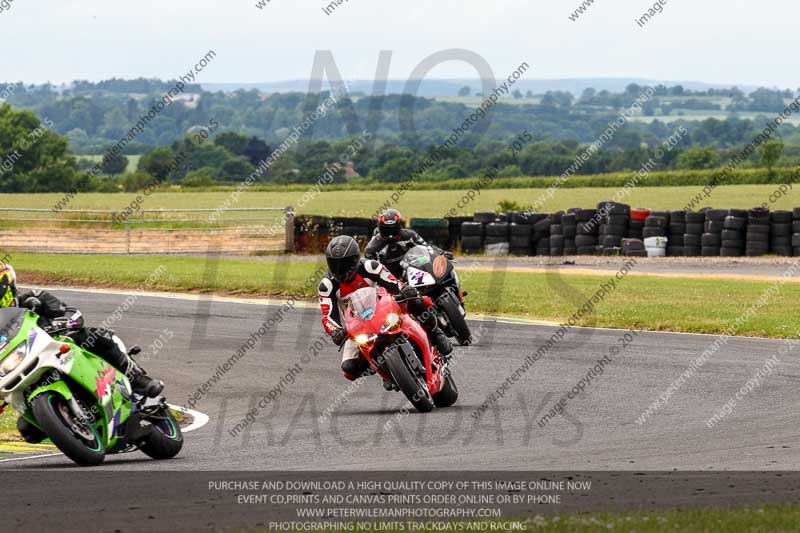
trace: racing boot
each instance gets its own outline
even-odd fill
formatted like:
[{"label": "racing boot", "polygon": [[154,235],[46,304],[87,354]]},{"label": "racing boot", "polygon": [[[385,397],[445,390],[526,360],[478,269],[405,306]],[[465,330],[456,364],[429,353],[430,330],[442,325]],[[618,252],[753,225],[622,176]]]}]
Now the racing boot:
[{"label": "racing boot", "polygon": [[160,395],[164,387],[164,383],[159,380],[155,380],[148,376],[145,371],[138,366],[132,359],[128,358],[128,369],[126,374],[131,381],[132,388],[135,393],[148,398],[154,398]]},{"label": "racing boot", "polygon": [[452,344],[449,339],[438,326],[429,331],[429,338],[438,351],[445,359],[449,359],[448,355],[452,352],[453,348]]}]

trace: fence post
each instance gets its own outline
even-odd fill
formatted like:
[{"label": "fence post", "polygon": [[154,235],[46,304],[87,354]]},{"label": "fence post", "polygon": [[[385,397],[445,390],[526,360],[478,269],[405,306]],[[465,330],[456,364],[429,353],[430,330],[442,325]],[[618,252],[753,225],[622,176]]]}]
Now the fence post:
[{"label": "fence post", "polygon": [[130,213],[128,213],[125,218],[126,230],[127,243],[126,248],[126,253],[129,254],[131,253],[131,232]]},{"label": "fence post", "polygon": [[293,208],[290,206],[285,208],[284,214],[285,222],[285,252],[290,253],[294,252],[294,213]]}]

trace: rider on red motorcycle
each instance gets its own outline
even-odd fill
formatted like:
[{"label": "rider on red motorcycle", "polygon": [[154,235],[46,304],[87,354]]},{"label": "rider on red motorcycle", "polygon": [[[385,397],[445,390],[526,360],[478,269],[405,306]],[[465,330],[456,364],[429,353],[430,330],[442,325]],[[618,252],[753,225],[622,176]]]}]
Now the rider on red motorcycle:
[{"label": "rider on red motorcycle", "polygon": [[403,303],[411,315],[421,324],[428,334],[431,344],[435,346],[441,355],[448,355],[453,350],[449,340],[438,326],[436,315],[430,299],[421,297],[415,288],[408,286],[401,287],[400,282],[378,261],[361,259],[357,241],[348,236],[339,236],[332,240],[326,249],[326,258],[329,269],[319,284],[319,301],[322,312],[323,327],[337,346],[343,345],[342,369],[346,378],[352,381],[361,376],[367,369],[369,365],[361,355],[358,345],[349,339],[342,320],[343,310],[340,299],[361,288],[378,285],[391,294],[398,296],[397,301]]}]

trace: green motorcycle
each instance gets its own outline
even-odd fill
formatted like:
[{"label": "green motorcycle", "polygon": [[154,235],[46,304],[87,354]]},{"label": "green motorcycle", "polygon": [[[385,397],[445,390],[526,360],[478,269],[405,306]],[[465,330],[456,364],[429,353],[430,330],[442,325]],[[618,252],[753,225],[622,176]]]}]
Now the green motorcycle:
[{"label": "green motorcycle", "polygon": [[80,347],[62,330],[47,331],[37,325],[38,315],[24,308],[0,308],[0,399],[9,403],[30,422],[39,429],[68,457],[80,466],[93,466],[102,463],[106,455],[140,450],[154,459],[170,459],[178,454],[183,444],[183,436],[179,425],[171,413],[163,397],[149,399],[133,393],[128,378],[101,358]]}]

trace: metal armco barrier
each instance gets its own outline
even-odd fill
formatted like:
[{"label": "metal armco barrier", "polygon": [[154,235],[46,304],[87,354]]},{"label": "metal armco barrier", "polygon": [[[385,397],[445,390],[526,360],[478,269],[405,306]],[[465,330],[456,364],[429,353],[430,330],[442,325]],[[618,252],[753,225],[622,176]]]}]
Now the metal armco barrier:
[{"label": "metal armco barrier", "polygon": [[63,210],[57,212],[47,209],[0,208],[0,239],[4,249],[31,252],[89,254],[204,254],[210,252],[224,254],[281,253],[291,251],[294,246],[294,213],[292,207],[279,208],[183,209],[161,210],[143,210],[127,215],[123,212],[106,210]]}]

